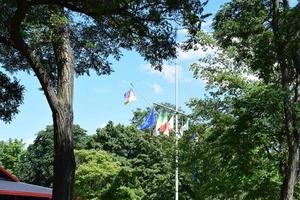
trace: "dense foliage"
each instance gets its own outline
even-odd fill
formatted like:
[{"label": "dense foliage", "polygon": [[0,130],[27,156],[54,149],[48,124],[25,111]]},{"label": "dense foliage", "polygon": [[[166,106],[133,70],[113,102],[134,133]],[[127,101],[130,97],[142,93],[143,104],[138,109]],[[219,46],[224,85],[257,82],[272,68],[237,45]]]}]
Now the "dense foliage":
[{"label": "dense foliage", "polygon": [[26,152],[24,148],[24,144],[22,140],[20,140],[14,139],[16,140],[9,139],[9,141],[0,141],[0,165],[5,167],[5,168],[16,176],[22,176],[21,170],[23,167],[23,162],[25,155],[26,157]]},{"label": "dense foliage", "polygon": [[207,74],[208,86],[211,95],[205,99],[193,99],[189,103],[193,110],[194,118],[203,121],[205,128],[201,135],[202,140],[195,147],[195,155],[189,159],[198,158],[196,166],[197,173],[199,177],[199,185],[197,194],[201,194],[207,199],[213,198],[226,199],[278,199],[282,180],[282,154],[281,149],[282,147],[280,135],[283,125],[281,117],[282,109],[281,99],[282,95],[280,88],[273,86],[269,86],[260,81],[250,81],[239,72],[232,73],[227,69],[215,69],[215,74],[210,74],[213,67],[204,69],[200,74]]},{"label": "dense foliage", "polygon": [[[177,26],[187,29],[190,37],[189,43],[194,43],[195,36],[203,21],[209,15],[203,15],[204,7],[208,1],[192,0],[171,1],[167,0],[116,1],[90,0],[63,1],[43,0],[0,0],[0,68],[10,72],[26,71],[34,73],[38,80],[52,112],[54,132],[54,161],[53,200],[72,200],[76,164],[73,145],[73,110],[74,76],[79,75],[90,74],[90,70],[94,70],[98,75],[109,75],[113,70],[111,66],[111,58],[118,60],[122,55],[122,50],[135,50],[156,69],[161,70],[163,61],[175,58],[177,45],[176,38]],[[17,108],[22,101],[22,88],[14,82],[15,86],[7,88],[16,90],[13,97],[7,96],[7,89],[1,86],[0,115],[1,120],[10,121],[11,115],[17,113]],[[10,84],[9,80],[3,83]],[[0,74],[1,79],[6,78]]]},{"label": "dense foliage", "polygon": [[[53,183],[53,152],[54,148],[53,139],[53,126],[47,126],[45,130],[40,131],[37,135],[33,143],[27,147],[26,156],[22,159],[23,162],[19,178],[26,182],[51,187]],[[77,125],[74,125],[73,130],[74,128],[74,147],[77,149],[82,149],[86,148],[89,138],[85,130],[81,128]]]},{"label": "dense foliage", "polygon": [[83,197],[81,198],[86,199],[115,199],[113,200],[122,199],[143,199],[145,194],[139,183],[137,175],[134,169],[127,165],[126,160],[117,157],[110,153],[100,150],[80,150],[76,152],[76,160],[78,166],[76,172],[75,192],[75,196]]},{"label": "dense foliage", "polygon": [[[198,66],[193,66],[204,73],[208,83],[209,96],[205,99],[193,99],[188,103],[192,110],[190,129],[179,142],[180,151],[180,199],[271,199],[278,198],[282,179],[282,154],[279,148],[284,148],[280,141],[280,131],[282,127],[281,115],[282,107],[280,100],[282,94],[279,88],[267,85],[261,81],[250,81],[239,72],[231,73],[234,69],[215,69],[216,73],[212,74],[213,67],[202,69]],[[89,135],[77,125],[75,129],[79,138],[75,144],[76,152],[77,165],[75,187],[75,194],[86,199],[172,199],[174,195],[174,137],[167,138],[163,136],[152,138],[149,131],[143,132],[137,129],[135,125],[126,126],[110,122],[103,128],[97,129],[96,134]],[[23,157],[21,165],[26,167],[30,173],[35,172],[44,176],[23,174],[17,171],[24,181],[47,186],[51,186],[52,172],[50,168],[52,162],[53,134],[53,127],[49,126],[43,131],[39,132],[33,144],[29,146]],[[144,112],[138,109],[135,113],[135,118]],[[3,163],[5,167],[10,165]],[[298,196],[298,188],[295,195]]]},{"label": "dense foliage", "polygon": [[[213,24],[214,32],[212,36],[198,31],[198,38],[188,42],[199,42],[207,48],[212,48],[216,50],[213,54],[202,58],[191,66],[195,78],[206,79],[207,96],[202,99],[193,98],[187,103],[193,112],[189,115],[191,123],[189,129],[179,141],[180,199],[188,200],[211,199],[264,199],[268,200],[300,198],[300,189],[298,184],[299,158],[299,127],[300,79],[299,22],[300,4],[290,8],[288,0],[260,0],[251,1],[233,0],[221,7],[215,17]],[[136,199],[165,200],[174,198],[174,179],[175,157],[174,134],[170,137],[161,136],[153,138],[150,130],[140,131],[137,127],[151,108],[135,110],[131,125],[126,126],[110,122],[103,128],[97,129],[95,135],[87,135],[86,131],[77,126],[73,126],[77,163],[75,185],[75,195],[87,199]],[[118,47],[129,48],[134,47],[154,65],[159,66],[162,59],[174,57],[173,40],[168,40],[172,29],[164,18],[166,13],[155,13],[150,8],[145,12],[136,12],[136,17],[144,19],[146,24],[141,24],[132,16],[123,15],[106,18],[98,18],[92,10],[86,14],[91,17],[94,23],[81,24],[79,29],[71,29],[71,40],[82,34],[81,38],[89,38],[89,34],[98,35],[105,33],[105,27],[110,27],[110,38],[116,39],[103,41],[109,42],[103,58],[96,57],[104,60],[110,55],[120,57]],[[53,175],[51,167],[53,162],[53,126],[48,126],[45,131],[41,131],[32,145],[25,150],[22,141],[14,140],[0,143],[0,163],[25,181],[46,186],[51,186]],[[94,46],[96,37],[86,43],[83,50],[74,45],[75,54],[84,50],[84,57],[94,56],[105,43]],[[173,11],[179,4],[166,1],[166,12],[180,16],[185,14]],[[99,74],[109,73],[109,64],[103,62],[99,69],[94,67]],[[88,73],[88,69],[81,66],[79,55],[76,62],[80,68],[74,68],[78,74]],[[69,9],[80,9],[67,0],[64,5]],[[126,27],[132,24],[133,35],[129,35]],[[186,22],[193,22],[193,17],[184,16]],[[115,17],[122,22],[121,27],[114,23]],[[141,4],[134,4],[126,9],[130,10]],[[164,33],[159,28],[162,24],[166,29]],[[165,56],[163,52],[165,47],[169,50]],[[156,34],[144,35],[144,31]],[[165,45],[161,50],[157,43]],[[185,47],[190,47],[191,43],[186,43]],[[145,37],[136,38],[137,34]],[[147,45],[150,49],[142,49]],[[55,71],[51,71],[52,75],[55,76]],[[102,24],[101,29],[95,29]]]},{"label": "dense foliage", "polygon": [[[74,128],[75,143],[77,166],[75,188],[75,194],[86,199],[167,199],[173,198],[173,191],[174,176],[173,171],[174,165],[173,161],[174,151],[174,138],[151,138],[149,133],[140,132],[136,127],[132,126],[114,125],[111,121],[104,128],[98,129],[95,135],[87,135],[85,130],[81,129],[77,124]],[[2,165],[15,174],[23,181],[30,183],[51,187],[53,180],[53,126],[47,126],[45,130],[39,132],[33,144],[29,145],[25,152],[23,143],[16,141],[20,150],[11,155],[10,151],[3,151],[3,159],[7,162],[1,162]],[[16,148],[14,143],[11,141],[6,144],[6,149],[11,149]],[[8,157],[14,158],[13,162],[7,159]]]},{"label": "dense foliage", "polygon": [[[289,200],[293,199],[294,187],[298,181],[299,161],[299,142],[300,134],[299,123],[300,115],[299,110],[300,98],[300,69],[299,60],[300,54],[299,47],[299,16],[300,6],[299,1],[294,7],[289,0],[279,0],[247,1],[232,0],[224,5],[217,13],[213,22],[214,34],[218,44],[224,49],[231,49],[235,51],[233,58],[236,62],[237,67],[245,67],[256,71],[256,72],[268,86],[278,88],[282,94],[280,100],[283,109],[280,111],[282,122],[282,129],[278,133],[278,146],[282,147],[278,149],[283,157],[281,158],[282,168],[281,173],[283,177],[281,188],[280,199],[285,200]],[[271,100],[276,99],[277,96],[271,96]]]},{"label": "dense foliage", "polygon": [[20,85],[18,81],[16,79],[12,80],[5,74],[0,71],[0,120],[4,121],[5,122],[10,122],[12,119],[14,115],[18,113],[18,108],[23,102],[23,95],[24,87]]}]

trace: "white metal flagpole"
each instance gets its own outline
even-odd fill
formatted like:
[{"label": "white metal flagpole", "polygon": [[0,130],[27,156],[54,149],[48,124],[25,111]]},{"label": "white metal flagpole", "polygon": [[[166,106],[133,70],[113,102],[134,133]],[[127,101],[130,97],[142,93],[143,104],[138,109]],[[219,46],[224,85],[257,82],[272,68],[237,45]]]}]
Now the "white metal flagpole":
[{"label": "white metal flagpole", "polygon": [[175,144],[176,154],[175,163],[176,167],[175,174],[175,200],[177,200],[179,199],[178,192],[179,180],[178,173],[179,175],[178,162],[178,126],[178,110],[179,92],[179,68],[177,64],[175,62],[175,80],[176,78],[175,85],[175,108],[176,112],[175,119],[175,133],[176,131]]}]

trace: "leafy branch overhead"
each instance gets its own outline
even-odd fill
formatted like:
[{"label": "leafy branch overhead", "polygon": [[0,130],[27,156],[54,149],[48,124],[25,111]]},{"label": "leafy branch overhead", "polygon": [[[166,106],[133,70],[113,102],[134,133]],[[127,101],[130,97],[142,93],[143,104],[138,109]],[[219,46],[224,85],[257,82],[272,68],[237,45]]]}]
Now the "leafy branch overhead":
[{"label": "leafy branch overhead", "polygon": [[173,1],[167,0],[162,1],[158,0],[149,1],[145,0],[123,0],[119,1],[87,0],[64,1],[60,0],[0,0],[0,58],[1,68],[11,72],[24,71],[33,72],[38,79],[52,112],[54,129],[54,164],[53,199],[72,199],[75,170],[75,159],[73,147],[73,110],[74,74],[79,75],[89,74],[92,69],[99,75],[109,75],[113,70],[110,62],[112,58],[119,59],[122,55],[122,49],[135,50],[139,53],[156,69],[161,69],[164,60],[175,58],[177,45],[176,38],[177,27],[188,29],[190,37],[194,38],[201,27],[201,23],[207,15],[202,15],[203,8],[208,1],[194,0]]},{"label": "leafy branch overhead", "polygon": [[[121,48],[137,50],[148,61],[155,67],[160,69],[163,60],[168,59],[175,58],[176,55],[175,26],[182,26],[188,28],[192,37],[196,34],[200,27],[203,20],[201,15],[206,2],[194,1],[92,1],[56,1],[52,0],[12,1],[2,0],[0,9],[1,13],[0,25],[1,29],[0,35],[1,51],[1,61],[4,65],[4,68],[12,71],[29,68],[27,61],[20,54],[16,49],[22,52],[22,45],[28,46],[31,51],[34,58],[38,59],[46,70],[49,76],[55,76],[55,67],[56,65],[52,43],[58,36],[53,33],[52,29],[53,25],[62,24],[68,24],[70,31],[72,49],[74,53],[75,63],[75,70],[78,75],[89,74],[89,70],[93,69],[99,74],[108,74],[112,73],[111,64],[107,58],[112,57],[119,59],[121,55]],[[65,17],[57,16],[47,8],[57,5],[64,7],[68,11]],[[3,56],[8,52],[10,56]],[[15,13],[16,8],[18,12]],[[24,44],[20,41],[23,40]]]}]

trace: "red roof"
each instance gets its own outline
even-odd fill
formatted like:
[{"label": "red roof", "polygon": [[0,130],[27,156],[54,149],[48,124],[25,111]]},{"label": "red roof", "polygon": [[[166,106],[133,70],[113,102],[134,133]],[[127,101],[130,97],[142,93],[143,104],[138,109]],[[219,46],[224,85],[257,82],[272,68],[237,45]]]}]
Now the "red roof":
[{"label": "red roof", "polygon": [[21,182],[14,176],[2,167],[0,165],[0,195],[22,196],[25,197],[37,197],[51,199],[52,197],[52,189],[50,188],[29,184]]},{"label": "red roof", "polygon": [[19,182],[18,178],[13,175],[6,170],[1,166],[0,167],[0,179],[3,179],[16,182]]}]

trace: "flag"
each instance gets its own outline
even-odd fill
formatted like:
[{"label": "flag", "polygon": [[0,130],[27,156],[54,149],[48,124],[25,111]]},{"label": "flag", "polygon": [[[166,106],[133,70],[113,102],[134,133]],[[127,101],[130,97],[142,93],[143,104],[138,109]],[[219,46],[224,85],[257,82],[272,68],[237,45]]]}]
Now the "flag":
[{"label": "flag", "polygon": [[132,89],[129,90],[129,91],[124,94],[124,99],[125,97],[124,104],[126,105],[131,102],[136,101],[136,97]]},{"label": "flag", "polygon": [[160,133],[162,133],[167,129],[168,123],[168,113],[166,112],[164,112],[162,116],[162,122],[159,129]]},{"label": "flag", "polygon": [[183,136],[185,130],[186,132],[189,128],[189,120],[187,120],[187,121],[184,125],[180,127],[178,134],[177,132],[177,137],[180,138]]},{"label": "flag", "polygon": [[174,131],[174,116],[172,116],[169,121],[168,124],[169,127],[168,128],[170,132],[173,131]]},{"label": "flag", "polygon": [[159,135],[159,133],[156,129],[152,129],[154,130],[150,133],[151,137],[152,138]]},{"label": "flag", "polygon": [[167,126],[164,132],[163,131],[163,135],[169,136],[170,132],[172,132],[174,129],[174,116],[172,116],[169,120],[167,124]]},{"label": "flag", "polygon": [[153,136],[158,136],[159,134],[159,129],[162,123],[163,114],[164,113],[160,112],[156,123],[156,126],[153,132]]},{"label": "flag", "polygon": [[160,113],[158,117],[156,125],[155,132],[154,136],[158,136],[160,133],[164,131],[164,128],[163,128],[166,124],[168,121],[168,113],[164,111],[160,112]]},{"label": "flag", "polygon": [[182,128],[183,131],[187,131],[189,128],[189,121],[188,119]]},{"label": "flag", "polygon": [[183,132],[182,127],[180,127],[178,132],[176,134],[177,138],[181,138],[183,136]]},{"label": "flag", "polygon": [[144,122],[140,125],[140,129],[142,130],[147,129],[151,127],[155,124],[155,108],[152,108],[152,109],[148,117],[146,118],[145,118]]}]

